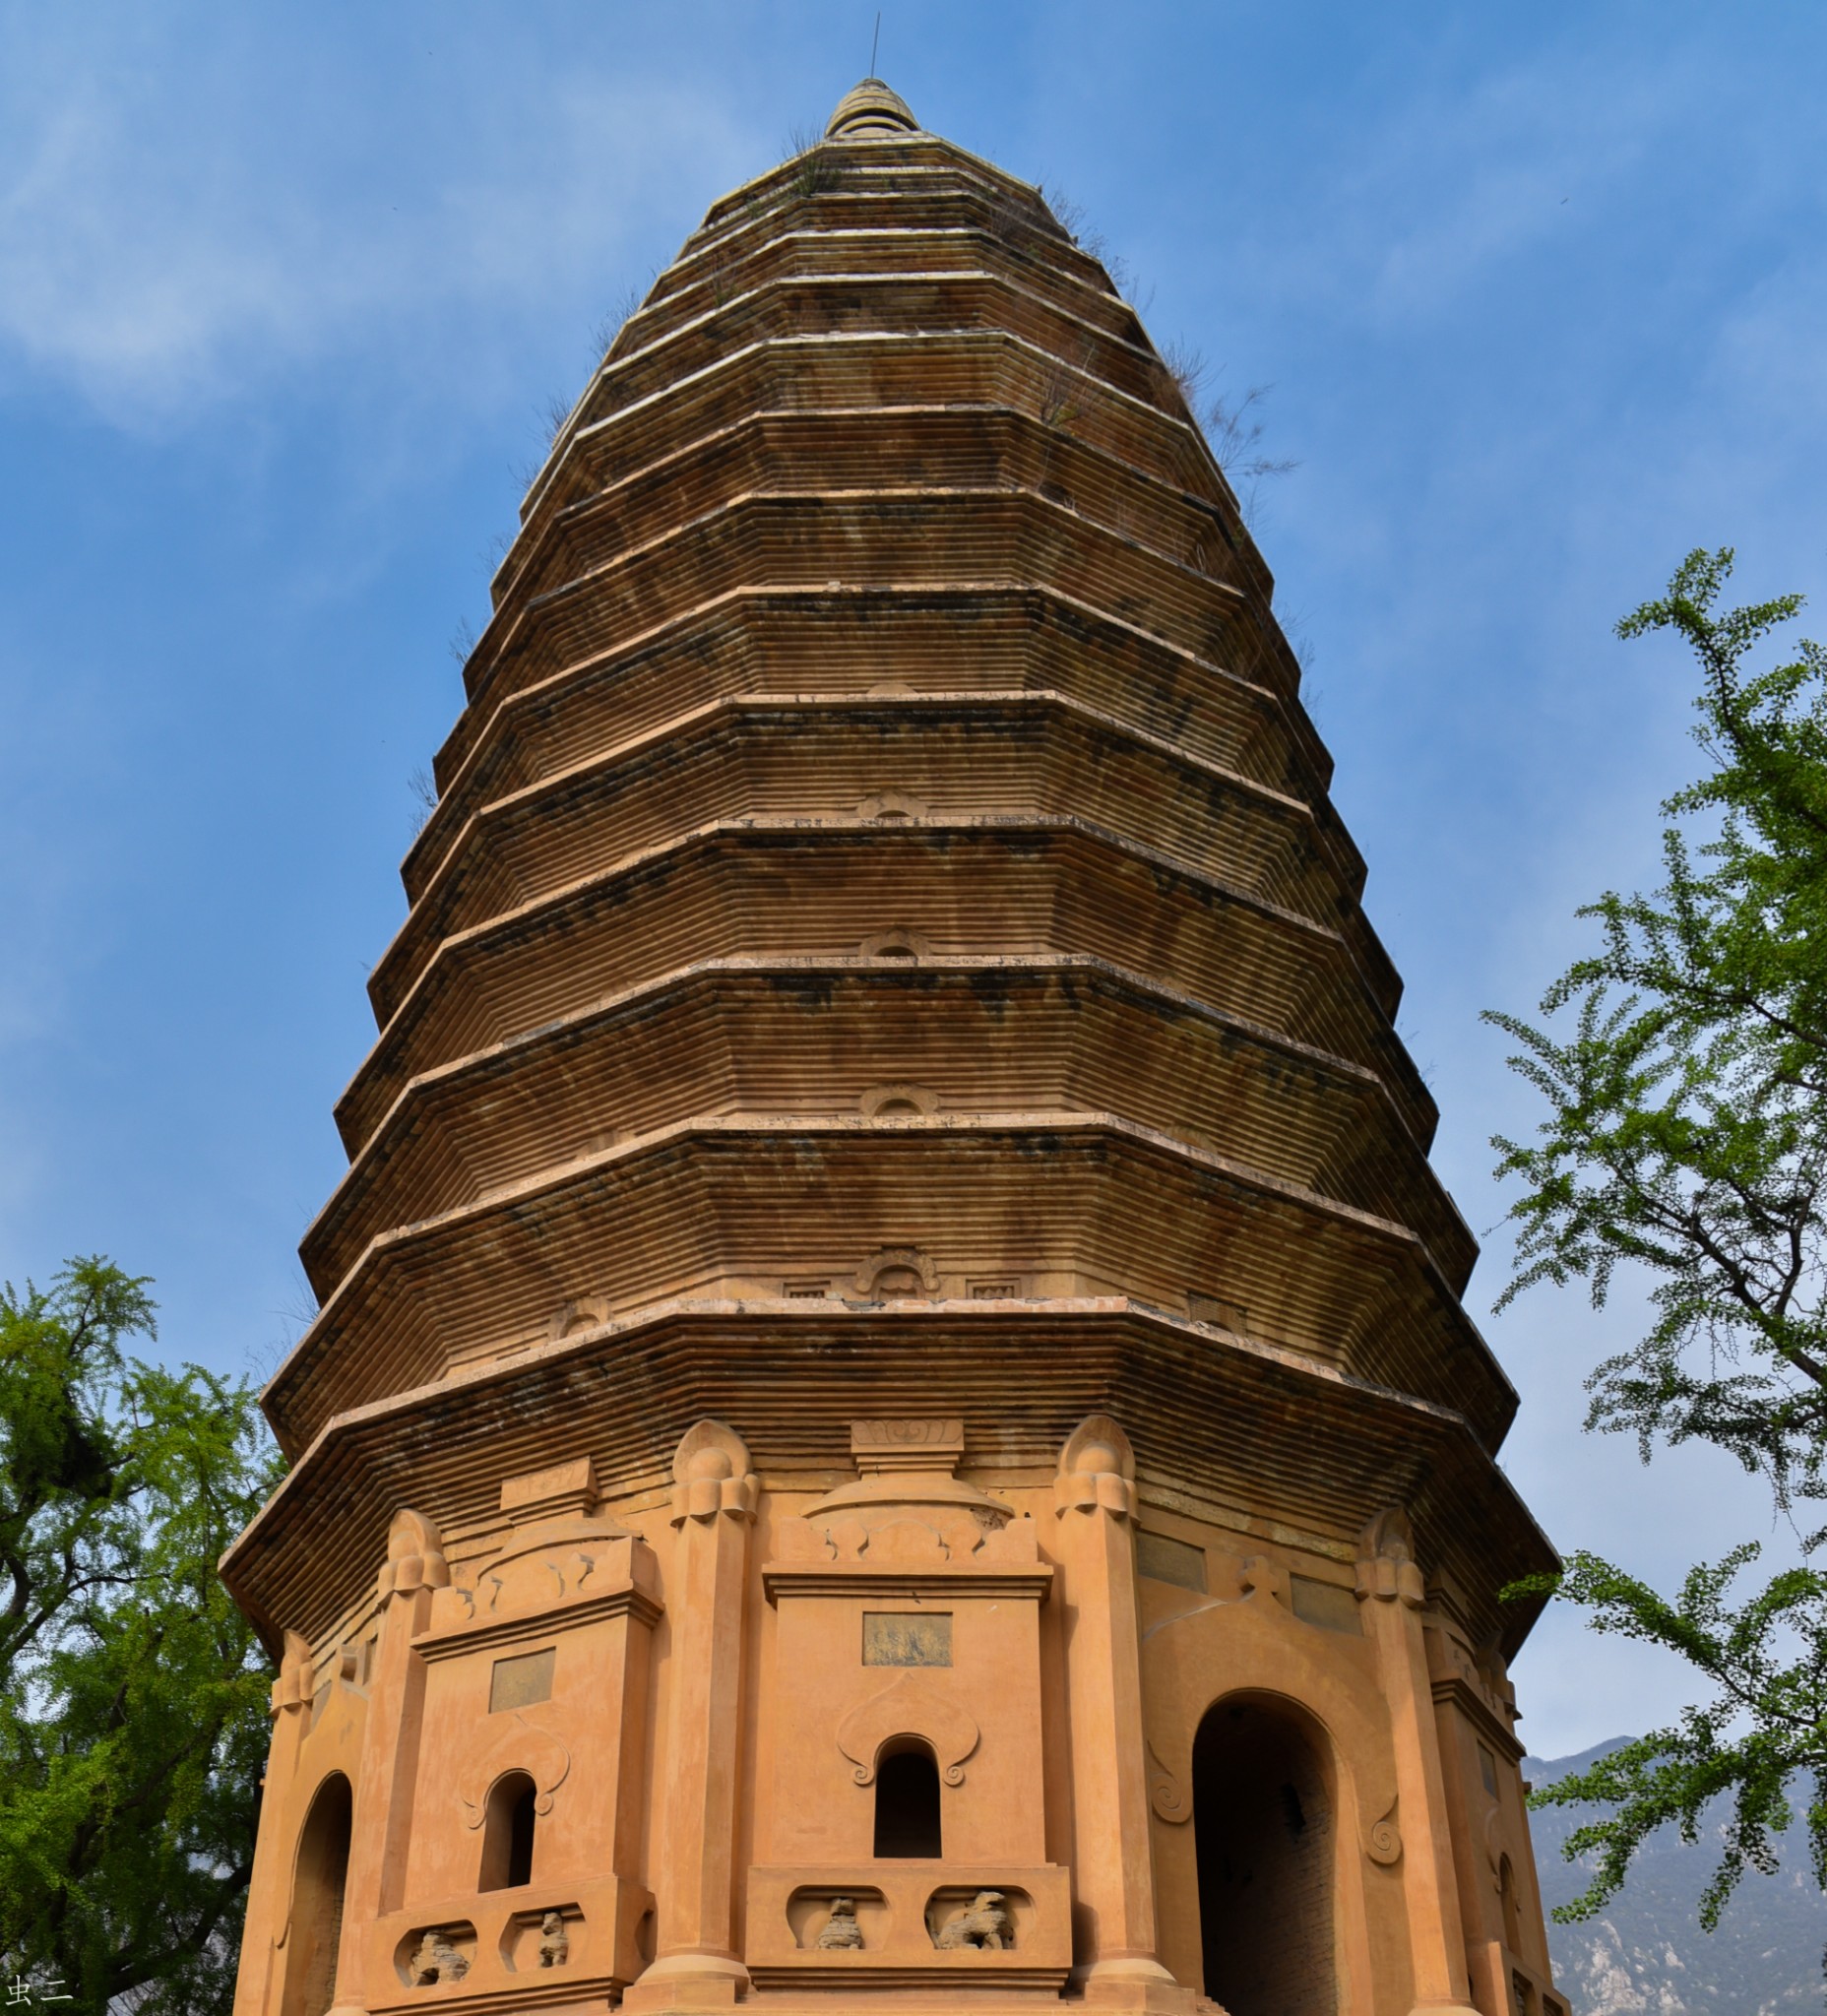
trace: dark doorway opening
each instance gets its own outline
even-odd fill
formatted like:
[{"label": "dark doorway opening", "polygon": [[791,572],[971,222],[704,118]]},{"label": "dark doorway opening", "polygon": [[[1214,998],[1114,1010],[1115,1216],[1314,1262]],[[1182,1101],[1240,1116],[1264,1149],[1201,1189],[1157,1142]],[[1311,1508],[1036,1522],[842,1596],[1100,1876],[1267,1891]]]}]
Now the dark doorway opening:
[{"label": "dark doorway opening", "polygon": [[877,1858],[939,1858],[942,1855],[940,1784],[935,1757],[929,1746],[915,1738],[903,1738],[878,1759],[874,1823],[874,1854]]},{"label": "dark doorway opening", "polygon": [[336,2002],[337,1959],[341,1936],[351,1833],[352,1797],[348,1780],[335,1772],[319,1787],[301,1832],[295,1866],[283,2009],[284,2016],[325,2016]]},{"label": "dark doorway opening", "polygon": [[1205,1993],[1233,2016],[1336,2016],[1338,1997],[1334,1940],[1334,1818],[1327,1777],[1317,1749],[1293,1714],[1270,1701],[1247,1697],[1219,1703],[1208,1712],[1194,1740],[1193,1796]]},{"label": "dark doorway opening", "polygon": [[532,1882],[536,1792],[533,1779],[525,1772],[512,1772],[500,1779],[490,1791],[484,1822],[482,1859],[477,1889],[484,1891],[519,1887]]}]

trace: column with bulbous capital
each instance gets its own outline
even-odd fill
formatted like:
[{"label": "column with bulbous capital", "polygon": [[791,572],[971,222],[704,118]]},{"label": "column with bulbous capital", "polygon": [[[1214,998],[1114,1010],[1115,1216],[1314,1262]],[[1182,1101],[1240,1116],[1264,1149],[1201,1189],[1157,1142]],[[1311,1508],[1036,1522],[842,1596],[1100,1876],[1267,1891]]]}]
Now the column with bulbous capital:
[{"label": "column with bulbous capital", "polygon": [[706,1420],[689,1429],[675,1456],[672,1523],[677,1535],[665,1593],[672,1641],[667,1669],[669,1709],[665,1797],[659,1866],[653,1877],[658,1924],[657,1959],[624,1993],[624,2005],[636,2009],[716,2007],[732,2003],[749,1979],[734,1946],[733,1894],[747,1552],[759,1490],[742,1438],[723,1423]]},{"label": "column with bulbous capital", "polygon": [[1421,1616],[1425,1593],[1406,1515],[1394,1510],[1380,1514],[1365,1532],[1356,1572],[1356,1590],[1377,1654],[1392,1733],[1416,2009],[1418,2016],[1473,2016],[1441,1760]]},{"label": "column with bulbous capital", "polygon": [[[234,2001],[235,2016],[251,2016],[274,2005],[276,1941],[286,1921],[289,1898],[280,1828],[269,1824],[258,1831],[249,1884]],[[298,1632],[286,1630],[279,1671],[270,1693],[274,1725],[263,1784],[263,1803],[270,1798],[277,1808],[292,1780],[309,1721],[312,1670],[311,1646]]]},{"label": "column with bulbous capital", "polygon": [[381,1621],[353,1795],[353,1824],[332,2016],[365,2016],[371,1985],[387,1995],[389,1984],[368,1984],[363,1977],[364,1937],[376,1919],[401,1907],[412,1816],[427,1669],[410,1641],[426,1628],[433,1592],[451,1583],[438,1527],[426,1516],[403,1507],[390,1525],[387,1555],[378,1580]]},{"label": "column with bulbous capital", "polygon": [[1098,1416],[1084,1421],[1064,1445],[1055,1481],[1056,1548],[1064,1574],[1068,1714],[1073,1784],[1075,1893],[1091,1931],[1091,1965],[1081,1970],[1088,2003],[1137,2009],[1191,2010],[1193,1991],[1179,1986],[1156,1957],[1157,1932],[1145,1761],[1133,1516],[1135,1508],[1134,1458],[1127,1436],[1110,1418]]}]

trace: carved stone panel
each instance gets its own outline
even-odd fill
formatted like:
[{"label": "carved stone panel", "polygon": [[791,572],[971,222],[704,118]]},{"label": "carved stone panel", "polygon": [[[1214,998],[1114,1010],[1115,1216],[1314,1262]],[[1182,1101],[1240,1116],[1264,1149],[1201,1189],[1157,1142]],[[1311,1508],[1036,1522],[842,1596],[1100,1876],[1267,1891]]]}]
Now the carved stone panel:
[{"label": "carved stone panel", "polygon": [[941,1611],[890,1612],[865,1612],[862,1621],[862,1663],[866,1666],[912,1668],[952,1666],[952,1614]]}]

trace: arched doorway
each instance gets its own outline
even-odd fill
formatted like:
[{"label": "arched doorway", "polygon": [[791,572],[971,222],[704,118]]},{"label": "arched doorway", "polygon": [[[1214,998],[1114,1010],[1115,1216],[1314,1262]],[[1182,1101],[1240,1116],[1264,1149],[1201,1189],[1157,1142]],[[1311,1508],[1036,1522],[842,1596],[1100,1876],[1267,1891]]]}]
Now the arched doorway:
[{"label": "arched doorway", "polygon": [[333,1772],[318,1789],[299,1838],[286,1941],[284,2016],[325,2016],[336,2001],[337,1956],[341,1936],[351,1829],[352,1799],[347,1778]]},{"label": "arched doorway", "polygon": [[1193,1804],[1205,1993],[1233,2016],[1334,2016],[1339,2003],[1334,1930],[1335,1844],[1334,1799],[1324,1759],[1302,1717],[1269,1696],[1236,1696],[1217,1703],[1201,1721],[1193,1750]]}]

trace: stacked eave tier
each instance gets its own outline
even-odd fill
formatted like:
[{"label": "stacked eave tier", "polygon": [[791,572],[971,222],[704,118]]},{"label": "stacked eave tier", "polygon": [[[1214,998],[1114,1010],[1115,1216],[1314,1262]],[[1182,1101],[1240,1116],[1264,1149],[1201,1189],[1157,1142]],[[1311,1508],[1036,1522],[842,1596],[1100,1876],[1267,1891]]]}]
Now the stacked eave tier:
[{"label": "stacked eave tier", "polygon": [[628,1512],[666,1502],[678,1435],[706,1415],[737,1421],[771,1487],[821,1492],[850,1478],[849,1422],[859,1418],[963,1415],[970,1470],[1044,1486],[1066,1435],[1116,1397],[1135,1449],[1143,1499],[1345,1559],[1366,1519],[1393,1502],[1410,1509],[1421,1557],[1454,1582],[1477,1632],[1515,1650],[1541,1604],[1497,1602],[1496,1591],[1554,1562],[1548,1544],[1461,1415],[1318,1365],[1296,1354],[1116,1299],[1081,1297],[1046,1305],[1043,1355],[1011,1351],[1004,1303],[901,1303],[874,1311],[833,1299],[807,1304],[680,1303],[654,1307],[630,1323],[584,1324],[506,1362],[475,1363],[432,1387],[340,1416],[230,1552],[223,1575],[273,1643],[282,1625],[328,1645],[370,1592],[391,1517],[403,1503],[423,1509],[471,1547],[500,1534],[500,1480],[584,1454]]},{"label": "stacked eave tier", "polygon": [[[459,1446],[457,1398],[598,1386],[669,1424],[680,1408],[738,1415],[751,1437],[815,1416],[833,1365],[867,1364],[833,1407],[890,1408],[904,1357],[921,1409],[980,1413],[985,1338],[1001,1392],[1025,1396],[1039,1447],[1124,1378],[1208,1382],[1271,1419],[1362,1418],[1453,1476],[1480,1472],[1495,1524],[1480,1544],[1519,1573],[1541,1546],[1490,1465],[1514,1397],[1458,1302],[1475,1247],[1425,1162],[1435,1109],[1391,1025],[1400,985],[1358,904],[1363,866],[1326,797],[1329,770],[1237,507],[1132,312],[1028,188],[924,134],[828,146],[720,203],[611,348],[536,479],[467,676],[470,703],[437,763],[442,799],[405,864],[411,914],[370,982],[382,1036],[337,1111],[353,1166],[302,1249],[323,1309],[267,1395],[285,1448],[342,1477],[384,1416],[410,1448],[428,1410]],[[598,1473],[632,1428],[610,1405]]]}]

